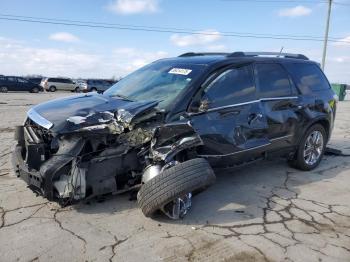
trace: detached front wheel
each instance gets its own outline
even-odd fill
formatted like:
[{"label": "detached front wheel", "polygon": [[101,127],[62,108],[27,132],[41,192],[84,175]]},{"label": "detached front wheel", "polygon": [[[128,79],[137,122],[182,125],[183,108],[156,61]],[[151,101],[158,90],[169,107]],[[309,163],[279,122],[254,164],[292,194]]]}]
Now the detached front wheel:
[{"label": "detached front wheel", "polygon": [[215,175],[209,164],[205,159],[198,158],[179,163],[165,170],[155,177],[146,182],[141,188],[137,196],[138,203],[144,215],[148,217],[154,214],[157,210],[161,210],[169,217],[173,219],[178,219],[183,217],[189,209],[191,205],[192,192],[203,190],[215,182]]}]

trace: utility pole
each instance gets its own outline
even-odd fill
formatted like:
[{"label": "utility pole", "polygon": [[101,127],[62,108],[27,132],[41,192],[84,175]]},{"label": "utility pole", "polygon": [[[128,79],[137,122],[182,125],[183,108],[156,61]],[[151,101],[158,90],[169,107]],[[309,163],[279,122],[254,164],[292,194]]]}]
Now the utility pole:
[{"label": "utility pole", "polygon": [[322,62],[322,70],[326,69],[325,68],[326,57],[327,49],[328,39],[329,29],[330,19],[332,3],[333,0],[328,0],[328,10],[327,19],[325,35],[323,51]]}]

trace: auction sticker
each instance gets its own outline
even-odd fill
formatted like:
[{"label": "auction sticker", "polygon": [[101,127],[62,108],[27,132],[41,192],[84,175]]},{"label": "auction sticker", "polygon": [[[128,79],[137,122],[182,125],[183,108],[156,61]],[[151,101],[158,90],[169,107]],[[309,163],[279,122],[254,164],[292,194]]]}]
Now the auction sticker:
[{"label": "auction sticker", "polygon": [[173,68],[167,73],[174,74],[183,75],[187,75],[191,73],[193,71],[189,69],[177,68]]}]

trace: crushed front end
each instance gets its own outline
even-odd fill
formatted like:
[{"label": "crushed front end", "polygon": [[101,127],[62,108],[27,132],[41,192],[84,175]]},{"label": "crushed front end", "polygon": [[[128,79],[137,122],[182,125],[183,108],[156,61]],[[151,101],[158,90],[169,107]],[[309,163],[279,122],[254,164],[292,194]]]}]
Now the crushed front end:
[{"label": "crushed front end", "polygon": [[142,172],[147,163],[147,156],[149,152],[149,147],[156,123],[162,122],[162,115],[154,108],[157,103],[148,103],[143,105],[139,104],[131,110],[120,109],[115,112],[110,111],[92,112],[84,116],[79,115],[68,117],[65,122],[65,129],[60,132],[55,132],[51,128],[54,124],[44,118],[33,109],[28,112],[28,117],[23,125],[16,127],[15,137],[17,141],[13,155],[13,164],[17,175],[28,183],[29,187],[51,200],[57,200],[64,203],[100,195],[123,192],[139,187],[141,183]]}]

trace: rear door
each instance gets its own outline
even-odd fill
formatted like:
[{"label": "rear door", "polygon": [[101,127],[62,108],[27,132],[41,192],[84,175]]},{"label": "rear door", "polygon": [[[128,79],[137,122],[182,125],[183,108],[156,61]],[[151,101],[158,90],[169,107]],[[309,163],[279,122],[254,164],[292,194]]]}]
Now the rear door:
[{"label": "rear door", "polygon": [[65,79],[66,87],[66,89],[70,91],[74,91],[76,87],[76,84],[70,79]]},{"label": "rear door", "polygon": [[239,67],[227,68],[221,72],[208,84],[204,86],[193,103],[196,104],[196,99],[200,100],[198,109],[191,113],[191,123],[204,142],[204,145],[200,153],[203,157],[214,158],[225,156],[250,156],[263,150],[269,143],[266,132],[268,128],[265,115],[262,112],[260,102],[256,97],[256,89],[253,78],[253,71],[251,65],[246,65]]},{"label": "rear door", "polygon": [[301,120],[300,119],[302,115],[298,93],[289,75],[282,65],[277,63],[269,63],[256,63],[254,68],[258,97],[260,99],[263,111],[266,116],[268,128],[268,138],[271,143],[270,149],[277,149],[293,145],[294,140],[297,129]]},{"label": "rear door", "polygon": [[57,90],[67,90],[67,84],[65,83],[65,79],[59,78],[55,78],[54,81],[55,81],[54,84],[56,86]]},{"label": "rear door", "polygon": [[32,87],[32,84],[27,80],[23,78],[17,78],[19,89],[21,91],[30,91]]},{"label": "rear door", "polygon": [[59,78],[57,78],[56,81],[57,81],[57,85],[59,90],[67,90],[67,86],[65,82],[65,79]]}]

